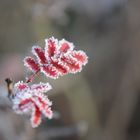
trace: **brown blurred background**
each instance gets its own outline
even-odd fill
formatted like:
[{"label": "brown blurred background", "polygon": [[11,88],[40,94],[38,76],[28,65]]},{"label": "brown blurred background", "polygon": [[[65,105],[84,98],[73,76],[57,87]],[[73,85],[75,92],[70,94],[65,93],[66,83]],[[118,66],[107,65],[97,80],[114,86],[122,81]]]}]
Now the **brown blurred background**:
[{"label": "brown blurred background", "polygon": [[[0,140],[140,140],[140,0],[0,0],[0,96]],[[47,79],[42,76],[36,79],[36,82],[42,81],[47,82],[49,81],[53,87],[49,94],[49,98],[53,101],[53,110],[56,111],[54,120],[43,120],[43,123],[36,129],[32,129],[30,125],[29,118],[26,116],[17,115],[11,110],[10,103],[6,97],[6,85],[4,81],[5,78],[10,77],[15,81],[22,80],[27,74],[27,72],[23,65],[22,59],[30,53],[31,46],[35,44],[43,44],[45,38],[48,38],[53,36],[59,39],[63,38],[75,43],[77,51],[80,49],[85,51],[89,57],[89,62],[84,68],[82,72],[75,75],[70,74],[57,80],[53,80]]]}]

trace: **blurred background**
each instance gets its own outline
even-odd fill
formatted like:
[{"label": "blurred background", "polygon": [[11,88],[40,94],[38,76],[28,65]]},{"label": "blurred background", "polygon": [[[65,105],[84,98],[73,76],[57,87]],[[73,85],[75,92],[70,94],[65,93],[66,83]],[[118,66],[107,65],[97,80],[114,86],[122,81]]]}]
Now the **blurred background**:
[{"label": "blurred background", "polygon": [[[0,140],[140,140],[140,13],[140,0],[0,0]],[[12,111],[10,103],[6,96],[7,94],[6,84],[4,81],[5,78],[10,77],[16,82],[19,80],[23,80],[29,74],[24,67],[22,61],[25,56],[30,54],[31,47],[36,44],[43,44],[45,38],[48,38],[53,36],[59,39],[64,38],[74,43],[77,50],[84,50],[89,57],[89,63],[84,67],[82,72],[75,75],[70,74],[66,76],[62,77],[57,80],[52,80],[44,78],[43,76],[36,78],[36,82],[42,81],[45,82],[50,82],[54,89],[48,93],[49,98],[53,101],[53,110],[56,111],[54,119],[50,120],[44,119],[42,124],[36,129],[31,128],[29,120],[26,116],[21,116],[16,114]]]}]

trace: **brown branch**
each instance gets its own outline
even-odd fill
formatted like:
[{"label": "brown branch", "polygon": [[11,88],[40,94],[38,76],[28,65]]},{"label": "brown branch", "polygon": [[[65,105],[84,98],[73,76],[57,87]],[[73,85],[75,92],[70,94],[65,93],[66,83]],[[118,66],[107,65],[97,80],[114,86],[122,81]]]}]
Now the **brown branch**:
[{"label": "brown branch", "polygon": [[13,82],[10,78],[6,78],[5,80],[7,84],[8,96],[8,98],[10,98],[14,96],[13,89]]}]

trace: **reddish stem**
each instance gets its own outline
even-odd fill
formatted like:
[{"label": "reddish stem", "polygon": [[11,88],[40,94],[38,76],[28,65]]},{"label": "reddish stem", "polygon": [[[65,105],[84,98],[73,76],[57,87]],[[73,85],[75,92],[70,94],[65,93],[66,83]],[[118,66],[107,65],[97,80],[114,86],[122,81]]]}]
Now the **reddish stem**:
[{"label": "reddish stem", "polygon": [[37,71],[28,77],[25,82],[28,83],[32,82],[37,74],[38,74],[40,70]]}]

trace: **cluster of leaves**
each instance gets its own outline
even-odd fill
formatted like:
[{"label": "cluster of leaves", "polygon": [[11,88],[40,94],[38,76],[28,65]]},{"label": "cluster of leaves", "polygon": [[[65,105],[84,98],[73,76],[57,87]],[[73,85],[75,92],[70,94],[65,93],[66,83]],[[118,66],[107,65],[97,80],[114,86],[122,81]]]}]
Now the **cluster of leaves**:
[{"label": "cluster of leaves", "polygon": [[53,38],[46,39],[45,42],[45,46],[46,47],[42,48],[39,46],[33,46],[32,48],[32,52],[35,57],[36,58],[32,57],[29,56],[24,59],[24,64],[28,69],[32,71],[33,74],[29,77],[27,78],[25,82],[21,81],[15,83],[13,91],[14,92],[14,96],[10,97],[13,103],[13,108],[16,113],[21,114],[27,114],[27,113],[31,114],[31,123],[32,127],[36,127],[41,123],[41,119],[42,115],[47,118],[51,119],[53,117],[53,113],[51,109],[52,104],[45,93],[51,89],[51,87],[49,83],[41,83],[37,84],[29,85],[34,79],[37,74],[41,72],[42,73],[44,73],[46,77],[49,77],[55,79],[59,77],[59,76],[63,76],[69,73],[76,73],[81,71],[82,70],[82,66],[87,64],[88,60],[88,58],[84,51],[79,50],[79,51],[74,50],[74,45],[71,43],[63,39],[59,41],[56,39],[52,37]]}]

